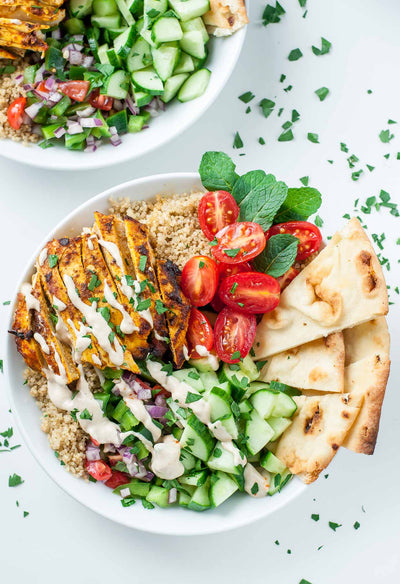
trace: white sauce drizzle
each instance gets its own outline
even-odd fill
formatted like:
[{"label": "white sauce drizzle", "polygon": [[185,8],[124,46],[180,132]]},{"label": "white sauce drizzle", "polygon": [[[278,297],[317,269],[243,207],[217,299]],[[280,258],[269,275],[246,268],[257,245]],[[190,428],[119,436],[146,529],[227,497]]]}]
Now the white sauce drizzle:
[{"label": "white sauce drizzle", "polygon": [[127,385],[125,381],[121,379],[115,386],[119,391],[124,400],[125,403],[129,408],[132,413],[144,426],[151,434],[155,443],[161,438],[161,429],[155,425],[142,400],[138,399],[132,389]]},{"label": "white sauce drizzle", "polygon": [[97,307],[97,301],[89,305],[82,301],[76,291],[74,282],[70,276],[65,274],[63,278],[67,291],[69,297],[74,306],[81,312],[90,326],[92,334],[95,336],[100,346],[108,355],[112,363],[117,366],[121,366],[124,360],[124,355],[123,350],[116,336],[114,337],[113,346],[109,339],[111,329],[106,321],[101,314],[96,311]]},{"label": "white sauce drizzle", "polygon": [[52,299],[53,306],[55,306],[57,310],[57,311],[61,312],[65,310],[67,308],[66,304],[55,296],[53,294],[53,301]]},{"label": "white sauce drizzle", "polygon": [[96,354],[92,354],[92,360],[94,364],[100,367],[101,367],[102,363],[98,356]]},{"label": "white sauce drizzle", "polygon": [[220,421],[212,423],[210,417],[210,407],[208,402],[202,398],[189,404],[185,404],[188,392],[197,393],[192,387],[176,378],[172,375],[168,376],[166,372],[161,371],[162,365],[157,362],[148,360],[146,363],[150,374],[157,382],[170,392],[173,400],[178,402],[181,407],[186,408],[190,407],[199,420],[205,424],[216,438],[221,441],[222,446],[227,450],[232,453],[237,463],[244,467],[246,460],[233,443],[231,435],[225,430]]},{"label": "white sauce drizzle", "polygon": [[[140,311],[140,316],[150,324],[150,325],[152,329],[154,325],[153,322],[153,318],[150,309],[147,309]],[[133,284],[136,295],[140,293],[141,289],[140,282],[136,279]],[[134,297],[134,308],[136,311],[137,303],[138,305],[137,299],[137,295],[135,299]]]},{"label": "white sauce drizzle", "polygon": [[40,267],[43,266],[43,265],[47,258],[48,254],[48,250],[47,248],[43,248],[38,257],[38,262]]},{"label": "white sauce drizzle", "polygon": [[130,334],[139,329],[134,323],[131,317],[125,309],[117,300],[114,296],[111,290],[106,281],[104,283],[104,296],[108,304],[120,312],[122,316],[122,320],[120,324],[120,328],[123,334]]},{"label": "white sauce drizzle", "polygon": [[28,283],[23,283],[21,287],[21,292],[24,296],[26,304],[28,311],[31,310],[35,310],[39,312],[40,312],[41,308],[39,300],[33,296],[31,292],[32,290],[32,285]]},{"label": "white sauce drizzle", "polygon": [[51,354],[50,353],[50,349],[44,338],[40,333],[36,332],[33,334],[35,341],[39,344],[42,351],[47,355]]},{"label": "white sauce drizzle", "polygon": [[[257,498],[264,497],[267,495],[270,486],[268,478],[263,476],[256,470],[252,464],[247,463],[244,470],[244,475],[245,483],[244,488],[247,493],[252,496]],[[254,484],[258,484],[258,489],[256,493],[252,492],[252,488],[254,491]]]},{"label": "white sauce drizzle", "polygon": [[72,346],[72,342],[70,334],[68,328],[59,314],[57,314],[58,318],[55,328],[56,337],[62,342],[68,346]]},{"label": "white sauce drizzle", "polygon": [[205,346],[201,345],[196,345],[195,348],[196,352],[200,355],[202,359],[204,359],[207,364],[213,369],[211,370],[217,371],[219,367],[219,360],[217,356],[209,352]]},{"label": "white sauce drizzle", "polygon": [[171,435],[164,437],[163,441],[154,445],[154,452],[152,457],[151,468],[155,475],[163,479],[170,480],[174,479],[182,475],[185,469],[183,465],[179,460],[181,451],[180,443]]}]

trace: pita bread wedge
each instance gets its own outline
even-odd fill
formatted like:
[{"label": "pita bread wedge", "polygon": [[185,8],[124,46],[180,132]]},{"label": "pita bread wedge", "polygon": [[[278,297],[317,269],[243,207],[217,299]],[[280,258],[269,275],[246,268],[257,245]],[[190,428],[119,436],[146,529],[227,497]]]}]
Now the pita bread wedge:
[{"label": "pita bread wedge", "polygon": [[279,306],[272,312],[265,314],[257,329],[257,334],[253,348],[257,359],[263,359],[269,356],[362,323],[386,314],[388,310],[387,288],[379,261],[368,237],[357,218],[353,218],[345,225],[344,229],[336,233],[328,244],[321,252],[291,283],[282,293]]},{"label": "pita bread wedge", "polygon": [[268,382],[273,380],[281,382],[293,387],[304,389],[310,389],[327,392],[343,392],[344,386],[344,369],[345,355],[343,333],[334,333],[325,338],[322,338],[278,354],[271,357],[261,372],[260,380]]},{"label": "pita bread wedge", "polygon": [[7,59],[14,60],[18,57],[11,52],[7,50],[2,47],[0,47],[0,59]]},{"label": "pita bread wedge", "polygon": [[375,354],[389,354],[390,348],[390,337],[387,324],[385,317],[381,317],[343,331],[345,346],[345,365],[347,366],[360,360]]},{"label": "pita bread wedge", "polygon": [[331,394],[326,395],[294,398],[298,406],[292,425],[288,428],[280,439],[275,454],[290,470],[294,474],[298,475],[304,483],[308,484],[316,480],[321,472],[327,467],[344,441],[358,414],[363,400],[363,395],[343,394]]},{"label": "pita bread wedge", "polygon": [[203,15],[203,19],[209,30],[214,36],[229,36],[244,26],[249,22],[244,1],[245,0],[210,0],[210,11]]}]

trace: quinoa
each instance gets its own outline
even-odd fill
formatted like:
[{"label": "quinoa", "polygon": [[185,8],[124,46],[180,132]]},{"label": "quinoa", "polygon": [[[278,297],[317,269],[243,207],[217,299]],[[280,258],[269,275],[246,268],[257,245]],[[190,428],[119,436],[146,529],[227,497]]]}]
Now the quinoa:
[{"label": "quinoa", "polygon": [[158,259],[170,259],[182,269],[186,262],[195,255],[205,255],[210,256],[210,244],[201,231],[198,218],[198,204],[204,192],[194,192],[190,194],[166,196],[157,196],[154,201],[133,201],[128,198],[121,198],[117,200],[110,199],[110,212],[120,216],[128,215],[147,225],[149,230],[150,240]]},{"label": "quinoa", "polygon": [[22,86],[15,83],[15,78],[19,75],[24,73],[25,67],[29,64],[28,61],[20,59],[11,63],[16,67],[15,73],[0,75],[0,139],[11,139],[14,141],[22,142],[26,145],[33,142],[37,142],[40,137],[31,132],[31,127],[23,124],[19,130],[12,129],[8,122],[7,115],[7,110],[10,103],[20,96],[25,97],[26,94]]}]

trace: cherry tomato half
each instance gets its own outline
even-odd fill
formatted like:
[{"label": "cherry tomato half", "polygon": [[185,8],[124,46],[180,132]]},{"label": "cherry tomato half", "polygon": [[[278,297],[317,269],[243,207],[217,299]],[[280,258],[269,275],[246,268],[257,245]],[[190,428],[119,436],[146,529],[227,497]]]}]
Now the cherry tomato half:
[{"label": "cherry tomato half", "polygon": [[217,260],[226,264],[237,264],[254,258],[262,252],[266,244],[266,240],[264,234],[260,225],[253,222],[239,222],[227,226],[216,234],[217,245],[211,247],[212,253]]},{"label": "cherry tomato half", "polygon": [[232,275],[244,272],[249,272],[253,271],[250,262],[244,262],[239,264],[224,264],[222,263],[218,265],[219,271],[219,277],[220,283],[224,279]]},{"label": "cherry tomato half", "polygon": [[241,313],[229,307],[225,307],[219,314],[216,321],[214,329],[214,347],[219,358],[226,363],[237,363],[248,354],[254,341],[256,333],[256,319],[255,315]]},{"label": "cherry tomato half", "polygon": [[89,95],[89,102],[91,106],[97,109],[104,111],[111,111],[113,104],[113,98],[106,95],[100,94],[100,89],[96,89]]},{"label": "cherry tomato half", "polygon": [[276,279],[280,283],[281,293],[290,283],[299,273],[298,269],[297,271],[292,265],[287,272],[281,276]]},{"label": "cherry tomato half", "polygon": [[108,480],[105,481],[105,485],[110,488],[114,489],[118,487],[119,486],[126,484],[130,482],[130,478],[125,474],[119,471],[115,470],[113,470],[111,476]]},{"label": "cherry tomato half", "polygon": [[19,130],[22,124],[24,111],[26,104],[26,97],[19,97],[12,102],[9,106],[7,111],[7,115],[8,121],[11,127],[15,130]]},{"label": "cherry tomato half", "polygon": [[158,396],[161,396],[167,398],[171,396],[171,393],[166,389],[160,385],[155,385],[152,389],[152,393],[154,398]]},{"label": "cherry tomato half", "polygon": [[65,95],[78,102],[83,102],[85,99],[89,90],[90,85],[90,81],[78,80],[73,80],[59,83],[58,89]]},{"label": "cherry tomato half", "polygon": [[198,215],[201,228],[204,234],[210,241],[214,239],[215,235],[226,226],[235,222],[239,214],[239,208],[233,196],[228,191],[215,191],[204,194],[200,201],[198,209]]},{"label": "cherry tomato half", "polygon": [[322,236],[320,231],[317,226],[309,222],[303,221],[293,221],[274,225],[265,234],[267,241],[271,236],[284,233],[293,235],[299,239],[298,252],[296,258],[297,261],[302,261],[318,250],[321,244]]},{"label": "cherry tomato half", "polygon": [[219,290],[219,294],[222,301],[227,305],[241,312],[256,314],[260,314],[268,312],[274,309],[279,304],[280,290],[280,286],[278,281],[269,275],[257,272],[244,272],[227,277],[221,284]]},{"label": "cherry tomato half", "polygon": [[112,476],[112,472],[110,467],[102,460],[91,461],[85,460],[85,468],[88,473],[94,478],[99,481],[107,481]]},{"label": "cherry tomato half", "polygon": [[211,301],[216,291],[218,280],[218,266],[214,260],[206,256],[194,256],[186,263],[182,271],[181,282],[181,287],[183,292],[193,306],[204,306]]},{"label": "cherry tomato half", "polygon": [[213,346],[213,338],[214,338],[212,326],[206,316],[196,308],[192,308],[190,315],[187,336],[187,341],[190,358],[194,359],[198,359],[204,356],[198,353],[196,350],[197,345],[203,346],[209,352]]}]

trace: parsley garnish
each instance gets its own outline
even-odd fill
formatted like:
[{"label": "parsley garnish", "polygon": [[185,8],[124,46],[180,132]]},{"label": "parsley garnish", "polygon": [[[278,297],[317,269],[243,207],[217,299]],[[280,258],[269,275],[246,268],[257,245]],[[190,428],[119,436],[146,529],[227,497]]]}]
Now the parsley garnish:
[{"label": "parsley garnish", "polygon": [[360,526],[360,524],[357,520],[353,525],[353,528],[356,530],[358,530]]},{"label": "parsley garnish", "polygon": [[233,294],[234,294],[234,293],[238,286],[238,283],[236,282],[234,282],[230,290],[230,293]]},{"label": "parsley garnish", "polygon": [[316,46],[312,46],[312,50],[313,52],[316,56],[320,56],[329,53],[332,45],[328,40],[322,37],[321,38],[321,49],[317,48]]},{"label": "parsley garnish", "polygon": [[255,495],[256,494],[257,494],[259,490],[259,486],[257,482],[255,482],[251,488],[251,494]]},{"label": "parsley garnish", "polygon": [[173,366],[172,363],[167,363],[161,368],[161,372],[162,371],[167,373],[167,376],[172,375],[173,370]]},{"label": "parsley garnish", "polygon": [[185,402],[187,404],[195,402],[200,400],[203,397],[199,394],[196,394],[189,391],[187,394]]},{"label": "parsley garnish", "polygon": [[92,420],[92,416],[89,411],[88,411],[86,407],[80,414],[80,419],[83,419]]},{"label": "parsley garnish", "polygon": [[231,358],[232,360],[239,359],[241,358],[241,354],[240,351],[236,351],[232,354]]},{"label": "parsley garnish", "polygon": [[233,146],[234,149],[239,149],[243,148],[243,142],[240,136],[239,132],[236,132],[234,137]]},{"label": "parsley garnish", "polygon": [[[88,289],[92,292],[95,290],[93,289],[97,287],[101,284],[101,280],[98,279],[96,274],[93,273],[91,277],[91,279],[88,286]],[[96,301],[100,300],[97,297]],[[92,302],[91,298],[90,301]]]},{"label": "parsley garnish", "polygon": [[138,303],[136,307],[136,311],[140,311],[147,310],[151,305],[151,299],[149,298],[138,302]]},{"label": "parsley garnish", "polygon": [[317,95],[321,102],[325,100],[329,93],[329,89],[326,87],[321,87],[315,91],[316,96]]},{"label": "parsley garnish", "polygon": [[236,248],[232,249],[226,249],[222,251],[228,256],[234,258],[237,256],[240,251],[241,248]]},{"label": "parsley garnish", "polygon": [[386,130],[382,130],[379,135],[379,137],[382,143],[389,143],[394,137],[394,135],[390,133],[390,130],[388,129]]},{"label": "parsley garnish", "polygon": [[239,99],[243,102],[247,104],[248,103],[253,99],[254,99],[255,95],[250,91],[249,91],[240,95],[238,98]]},{"label": "parsley garnish", "polygon": [[262,22],[264,26],[273,23],[279,23],[282,17],[285,13],[284,8],[280,5],[278,1],[275,2],[275,8],[273,5],[267,4],[263,12],[262,17]]},{"label": "parsley garnish", "polygon": [[317,522],[317,520],[318,522],[320,518],[319,514],[312,514],[311,517],[313,520]]},{"label": "parsley garnish", "polygon": [[309,132],[307,135],[307,138],[310,142],[319,144],[319,135],[316,133]]},{"label": "parsley garnish", "polygon": [[163,303],[160,299],[157,299],[155,302],[155,307],[156,311],[158,314],[162,314],[168,311],[168,308],[165,307]]},{"label": "parsley garnish", "polygon": [[24,481],[20,476],[14,473],[14,474],[9,476],[8,485],[9,487],[13,487],[21,485]]},{"label": "parsley garnish", "polygon": [[278,138],[279,143],[280,142],[284,142],[291,141],[295,138],[291,129],[288,130],[283,132],[282,132]]},{"label": "parsley garnish", "polygon": [[54,254],[50,254],[48,257],[48,261],[50,269],[51,268],[53,268],[57,265],[58,261],[58,256]]},{"label": "parsley garnish", "polygon": [[289,53],[288,58],[289,61],[296,61],[300,59],[303,55],[302,51],[298,48],[294,49]]},{"label": "parsley garnish", "polygon": [[147,260],[147,256],[145,255],[140,255],[139,266],[139,270],[142,272],[144,272],[146,266]]},{"label": "parsley garnish", "polygon": [[272,112],[275,106],[275,102],[269,99],[265,98],[263,98],[259,103],[259,105],[265,118],[268,118]]},{"label": "parsley garnish", "polygon": [[330,521],[329,523],[329,527],[334,531],[336,532],[337,529],[343,525],[341,524],[340,524],[333,522]]}]

